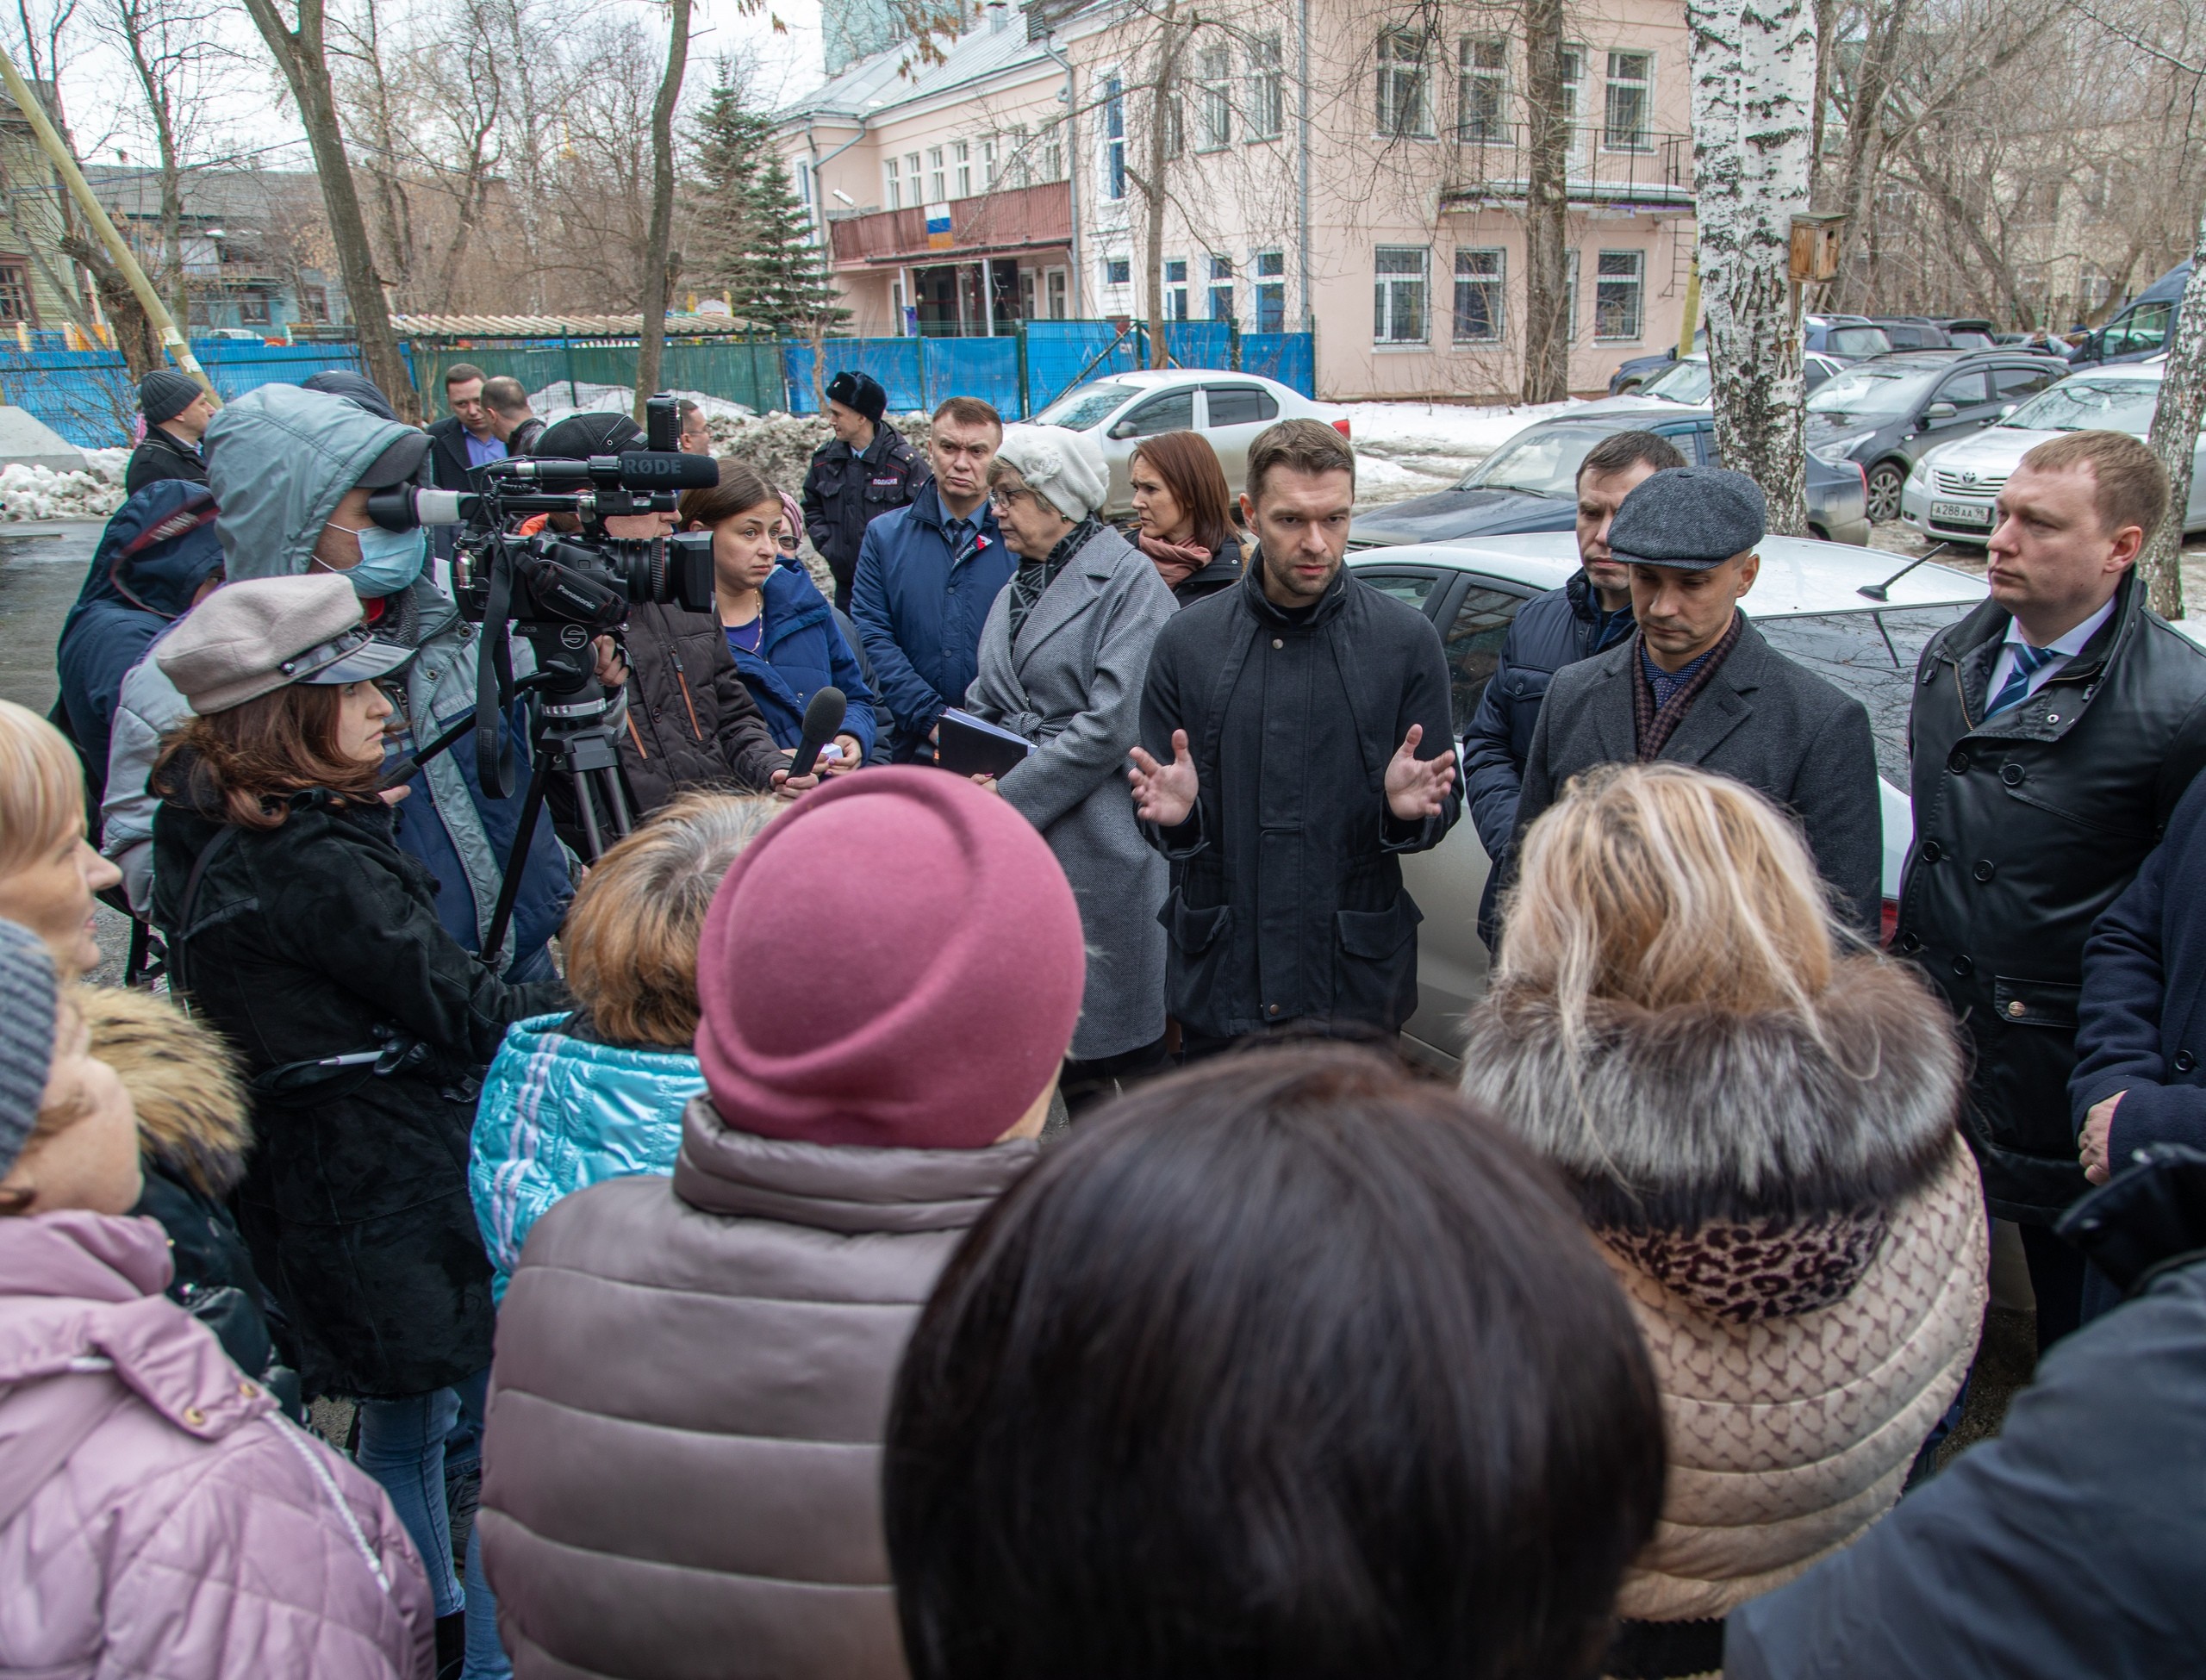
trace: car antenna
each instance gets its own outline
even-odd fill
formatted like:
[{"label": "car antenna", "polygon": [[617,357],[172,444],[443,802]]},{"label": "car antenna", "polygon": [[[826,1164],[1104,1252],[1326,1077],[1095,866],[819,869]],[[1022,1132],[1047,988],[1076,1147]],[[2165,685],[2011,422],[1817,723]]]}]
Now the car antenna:
[{"label": "car antenna", "polygon": [[1918,567],[1945,551],[1949,544],[1942,541],[1883,581],[1858,587],[1857,592],[1867,598],[1881,602],[1888,600],[1889,587]]}]

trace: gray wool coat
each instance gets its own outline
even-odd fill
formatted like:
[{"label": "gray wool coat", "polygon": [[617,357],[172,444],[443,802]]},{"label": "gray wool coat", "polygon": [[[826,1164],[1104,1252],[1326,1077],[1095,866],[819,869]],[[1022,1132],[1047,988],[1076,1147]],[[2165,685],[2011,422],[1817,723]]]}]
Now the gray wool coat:
[{"label": "gray wool coat", "polygon": [[998,594],[981,634],[975,678],[965,696],[967,711],[1038,743],[1037,751],[998,781],[998,790],[1045,838],[1063,869],[1079,905],[1087,952],[1087,986],[1070,1055],[1083,1061],[1122,1054],[1154,1042],[1164,1032],[1165,934],[1156,917],[1168,890],[1168,866],[1139,831],[1126,777],[1129,754],[1137,739],[1142,693],[1152,644],[1178,606],[1150,559],[1106,526],[1075,554],[1029,613],[1014,646],[1009,627],[1010,587]]}]

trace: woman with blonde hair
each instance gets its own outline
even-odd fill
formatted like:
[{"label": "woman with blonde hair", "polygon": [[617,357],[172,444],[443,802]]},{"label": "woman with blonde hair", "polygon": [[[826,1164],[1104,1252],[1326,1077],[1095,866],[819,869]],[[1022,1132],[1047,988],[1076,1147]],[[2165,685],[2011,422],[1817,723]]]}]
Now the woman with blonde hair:
[{"label": "woman with blonde hair", "polygon": [[471,1146],[470,1181],[477,1216],[494,1269],[493,1296],[501,1298],[533,1223],[563,1197],[608,1178],[673,1172],[686,1104],[706,1088],[692,1046],[699,1015],[695,975],[699,937],[714,893],[737,856],[782,806],[771,798],[694,793],[681,797],[603,856],[576,893],[560,939],[575,1011],[520,1021],[511,1027],[483,1085]]},{"label": "woman with blonde hair", "polygon": [[70,977],[89,972],[102,961],[95,934],[95,894],[121,882],[121,871],[87,841],[84,773],[75,750],[51,724],[21,705],[0,700],[0,917],[29,927],[45,941],[58,963]]},{"label": "woman with blonde hair", "polygon": [[1727,1612],[1848,1543],[1895,1502],[1916,1452],[1959,1389],[1976,1346],[1986,1293],[1987,1227],[1977,1173],[1954,1129],[1961,1067],[1951,1024],[1918,980],[1844,931],[1796,825],[1744,785],[1680,764],[1614,766],[1580,778],[1528,833],[1491,991],[1471,1014],[1461,1087],[1566,1174],[1639,1319],[1665,1398],[1670,1468],[1661,1524],[1625,1579],[1613,1676],[1692,1675],[1719,1668]]}]

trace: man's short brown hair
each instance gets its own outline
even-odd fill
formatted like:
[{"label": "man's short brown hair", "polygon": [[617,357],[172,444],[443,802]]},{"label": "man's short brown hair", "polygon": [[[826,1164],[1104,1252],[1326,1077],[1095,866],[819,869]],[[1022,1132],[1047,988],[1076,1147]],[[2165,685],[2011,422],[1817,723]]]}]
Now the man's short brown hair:
[{"label": "man's short brown hair", "polygon": [[449,365],[445,373],[442,384],[448,389],[454,385],[471,381],[482,381],[487,377],[483,369],[474,364],[463,362]]},{"label": "man's short brown hair", "polygon": [[2109,536],[2132,524],[2141,528],[2144,540],[2149,540],[2166,513],[2170,487],[2165,469],[2147,445],[2128,433],[2103,429],[2072,432],[2035,446],[2022,458],[2019,467],[2043,472],[2089,470],[2094,480],[2096,507]]},{"label": "man's short brown hair", "polygon": [[530,411],[528,394],[520,380],[510,376],[500,376],[485,380],[483,395],[485,404],[508,418],[527,415]]},{"label": "man's short brown hair", "polygon": [[1311,419],[1291,419],[1277,422],[1258,435],[1249,451],[1244,487],[1252,506],[1260,501],[1266,481],[1273,470],[1282,467],[1312,475],[1344,470],[1349,476],[1353,494],[1355,468],[1354,453],[1347,439],[1329,424]]},{"label": "man's short brown hair", "polygon": [[998,411],[985,401],[969,396],[951,396],[940,404],[931,416],[931,426],[947,419],[961,425],[991,425],[1000,433],[1003,429],[1003,422]]}]

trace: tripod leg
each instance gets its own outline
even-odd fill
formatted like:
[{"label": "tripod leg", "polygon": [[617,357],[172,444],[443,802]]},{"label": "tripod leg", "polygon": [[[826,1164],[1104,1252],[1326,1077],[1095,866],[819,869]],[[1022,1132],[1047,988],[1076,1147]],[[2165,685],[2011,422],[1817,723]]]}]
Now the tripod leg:
[{"label": "tripod leg", "polygon": [[[482,956],[495,972],[502,973],[504,965],[500,961],[529,847],[543,801],[552,761],[551,753],[539,748],[534,756],[530,781],[512,847],[507,859],[493,919],[483,943]],[[589,807],[586,798],[582,802],[586,814]]]},{"label": "tripod leg", "polygon": [[595,863],[604,849],[590,776],[585,775],[575,776],[573,783],[579,820],[583,831],[589,861]]},{"label": "tripod leg", "polygon": [[626,802],[619,768],[615,767],[600,771],[601,784],[604,791],[614,831],[618,837],[625,837],[633,831],[633,819]]}]

